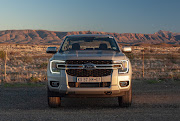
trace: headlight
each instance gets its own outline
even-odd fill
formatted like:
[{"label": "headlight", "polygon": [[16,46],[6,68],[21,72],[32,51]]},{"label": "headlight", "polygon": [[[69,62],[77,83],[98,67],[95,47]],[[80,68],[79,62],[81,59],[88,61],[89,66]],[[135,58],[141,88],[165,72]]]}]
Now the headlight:
[{"label": "headlight", "polygon": [[51,73],[61,74],[60,73],[60,72],[63,66],[64,68],[65,64],[64,66],[65,62],[66,61],[58,60],[54,60],[50,61],[50,69]]},{"label": "headlight", "polygon": [[120,60],[116,61],[113,61],[114,64],[118,64],[122,66],[118,68],[118,72],[119,74],[122,73],[128,73],[129,69],[129,67],[128,60]]}]

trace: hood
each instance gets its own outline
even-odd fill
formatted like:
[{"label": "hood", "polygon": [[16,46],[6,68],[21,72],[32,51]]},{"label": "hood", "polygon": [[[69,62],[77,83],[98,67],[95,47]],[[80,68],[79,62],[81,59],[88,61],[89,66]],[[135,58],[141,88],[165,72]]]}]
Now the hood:
[{"label": "hood", "polygon": [[128,58],[124,55],[124,54],[120,52],[112,51],[97,50],[89,51],[91,50],[85,51],[86,50],[81,51],[83,50],[80,50],[76,51],[68,51],[61,53],[56,53],[53,57],[52,59],[57,60],[124,60]]}]

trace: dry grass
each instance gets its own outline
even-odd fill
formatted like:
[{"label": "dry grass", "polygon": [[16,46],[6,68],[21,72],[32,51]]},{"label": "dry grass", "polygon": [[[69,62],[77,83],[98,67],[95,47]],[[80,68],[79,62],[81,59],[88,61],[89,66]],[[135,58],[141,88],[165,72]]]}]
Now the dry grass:
[{"label": "dry grass", "polygon": [[[179,80],[180,78],[180,47],[159,46],[155,45],[156,46],[132,46],[134,52],[130,53],[126,53],[126,54],[130,59],[132,64],[133,70],[133,79],[140,79],[140,80],[149,78],[155,80],[163,79],[164,80]],[[51,58],[52,54],[46,54],[46,48],[49,46],[55,46],[53,45],[29,45],[9,44],[0,44],[1,51],[7,50],[8,53],[7,58],[8,56],[7,63],[7,76],[6,81],[9,82],[24,82],[39,81],[37,82],[45,81],[47,80],[46,73],[46,69],[49,58]],[[4,62],[1,58],[0,62],[1,66],[0,67],[0,71],[1,75],[0,80],[2,80],[4,75]],[[143,62],[142,58],[143,54],[142,55],[142,50],[145,50],[144,56],[145,70],[144,75],[145,75],[143,79],[142,75],[142,62]],[[54,45],[58,48],[60,46],[58,45]]]}]

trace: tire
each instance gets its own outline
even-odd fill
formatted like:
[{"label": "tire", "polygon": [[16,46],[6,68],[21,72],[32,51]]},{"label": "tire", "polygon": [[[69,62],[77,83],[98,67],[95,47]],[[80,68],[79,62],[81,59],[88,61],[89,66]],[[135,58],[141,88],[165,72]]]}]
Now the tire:
[{"label": "tire", "polygon": [[120,97],[118,97],[118,102],[120,107],[130,107],[132,102],[132,87],[130,87],[130,90],[125,92],[125,95]]},{"label": "tire", "polygon": [[48,104],[50,108],[57,108],[61,106],[61,98],[59,97],[48,97]]},{"label": "tire", "polygon": [[50,108],[57,108],[61,106],[61,97],[55,97],[53,96],[53,92],[51,92],[48,88],[48,92],[47,96],[48,100],[48,104]]}]

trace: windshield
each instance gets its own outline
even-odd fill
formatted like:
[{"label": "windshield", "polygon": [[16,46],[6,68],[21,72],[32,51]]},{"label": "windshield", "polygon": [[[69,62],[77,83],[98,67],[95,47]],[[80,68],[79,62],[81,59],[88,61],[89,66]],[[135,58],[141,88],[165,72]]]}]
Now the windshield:
[{"label": "windshield", "polygon": [[119,49],[115,41],[112,37],[67,37],[63,43],[60,50],[61,52],[66,51],[83,50],[108,50],[119,51]]}]

